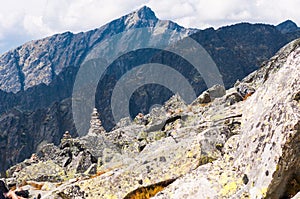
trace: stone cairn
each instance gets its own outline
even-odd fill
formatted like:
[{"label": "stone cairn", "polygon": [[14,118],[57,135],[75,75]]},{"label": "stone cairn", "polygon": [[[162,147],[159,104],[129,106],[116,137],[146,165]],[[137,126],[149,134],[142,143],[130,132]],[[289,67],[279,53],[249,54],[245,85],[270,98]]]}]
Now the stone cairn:
[{"label": "stone cairn", "polygon": [[70,133],[68,132],[70,131],[66,131],[63,136],[63,139],[71,139],[72,138]]},{"label": "stone cairn", "polygon": [[92,113],[91,115],[90,126],[89,133],[102,134],[106,133],[105,129],[103,127],[100,119],[99,118],[99,114],[96,108],[94,108]]}]

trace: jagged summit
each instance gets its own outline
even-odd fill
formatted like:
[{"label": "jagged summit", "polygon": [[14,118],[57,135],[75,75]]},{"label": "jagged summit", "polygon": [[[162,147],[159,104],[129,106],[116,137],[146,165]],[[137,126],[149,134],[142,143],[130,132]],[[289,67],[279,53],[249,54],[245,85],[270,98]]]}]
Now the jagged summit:
[{"label": "jagged summit", "polygon": [[277,25],[276,28],[283,33],[287,33],[292,32],[299,30],[300,30],[300,29],[297,25],[296,23],[291,20],[287,20]]},{"label": "jagged summit", "polygon": [[150,7],[144,6],[142,7],[136,11],[132,13],[137,13],[140,18],[151,20],[156,20],[158,19],[155,14]]},{"label": "jagged summit", "polygon": [[58,34],[42,39],[28,42],[23,45],[4,54],[0,55],[0,90],[7,92],[16,93],[20,91],[25,91],[30,88],[42,84],[49,85],[64,69],[76,66],[75,68],[79,67],[84,55],[94,46],[99,43],[104,39],[112,35],[117,34],[130,29],[149,27],[160,27],[164,30],[168,29],[177,32],[185,32],[188,30],[171,21],[161,21],[156,17],[154,12],[148,6],[144,6],[139,9],[128,14],[120,18],[114,20],[96,29],[83,33],[75,34],[68,32],[62,34]]},{"label": "jagged summit", "polygon": [[144,6],[139,9],[129,14],[128,14],[121,18],[124,19],[124,25],[128,27],[127,28],[135,27],[141,25],[154,25],[159,19],[156,17],[154,12],[149,7],[145,6]]}]

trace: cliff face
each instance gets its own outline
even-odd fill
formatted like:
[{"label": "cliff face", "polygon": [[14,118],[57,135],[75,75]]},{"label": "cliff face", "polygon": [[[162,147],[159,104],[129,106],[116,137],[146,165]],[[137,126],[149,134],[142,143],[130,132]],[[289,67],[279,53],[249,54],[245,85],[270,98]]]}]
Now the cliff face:
[{"label": "cliff face", "polygon": [[29,156],[32,151],[35,151],[40,144],[51,143],[59,144],[61,137],[66,130],[75,131],[75,127],[72,121],[72,115],[70,110],[71,104],[71,100],[66,100],[59,103],[55,103],[49,108],[39,109],[33,112],[29,111],[22,111],[17,109],[13,109],[1,116],[0,119],[1,124],[0,129],[1,134],[0,136],[1,152],[0,156],[1,162],[1,169],[3,170],[9,166],[22,161]]},{"label": "cliff face", "polygon": [[149,115],[140,114],[131,122],[123,119],[112,132],[106,132],[102,127],[95,109],[92,114],[90,131],[86,136],[79,138],[71,138],[67,132],[58,147],[51,144],[45,145],[39,149],[37,155],[7,170],[8,184],[23,183],[33,198],[39,194],[46,198],[155,198],[159,199],[184,198],[298,198],[300,190],[300,173],[299,169],[300,161],[300,103],[300,39],[289,43],[259,69],[236,83],[234,87],[225,91],[223,87],[218,85],[212,87],[205,91],[192,104],[186,104],[179,95],[174,95],[161,108],[153,108]]},{"label": "cliff face", "polygon": [[[206,49],[218,67],[223,78],[224,83],[227,88],[231,87],[237,79],[241,79],[251,72],[258,68],[261,63],[269,58],[282,46],[300,35],[299,29],[293,29],[289,31],[282,31],[282,26],[278,27],[259,24],[239,24],[221,28],[217,30],[211,29],[202,30],[186,29],[170,21],[163,21],[158,19],[150,8],[144,7],[139,10],[111,22],[100,28],[84,33],[75,34],[68,32],[39,40],[29,42],[0,56],[0,119],[0,141],[5,152],[0,157],[0,162],[4,162],[0,168],[1,172],[12,164],[20,161],[31,154],[43,140],[58,143],[64,131],[69,129],[73,136],[87,134],[87,129],[80,129],[79,133],[74,126],[72,117],[71,100],[72,90],[77,73],[83,61],[93,48],[107,38],[127,30],[132,30],[136,28],[152,27],[154,31],[169,31],[175,34],[189,35]],[[175,94],[164,88],[151,86],[140,89],[133,95],[131,104],[133,117],[140,112],[147,114],[152,104],[161,104]],[[112,118],[103,114],[108,106],[109,96],[94,96],[102,100],[95,102],[105,129],[112,129],[114,125]],[[207,88],[202,80],[196,87],[196,94],[198,95]],[[59,106],[63,106],[66,113],[60,114],[55,111]],[[114,69],[106,74],[109,80],[111,75],[119,71]],[[153,90],[160,94],[159,99],[153,95]],[[125,66],[129,65],[121,60],[120,64]],[[134,52],[126,58],[133,56],[139,52]],[[183,68],[182,73],[190,73]],[[47,115],[51,115],[49,123],[47,119]],[[162,63],[162,59],[158,56],[157,60]],[[12,148],[21,148],[18,152]],[[133,61],[135,65],[141,60]],[[183,60],[177,62],[184,65]],[[48,126],[49,130],[45,130],[44,126]],[[33,143],[27,147],[25,143]],[[121,70],[126,72],[126,66]],[[110,81],[103,83],[109,85]],[[173,56],[166,59],[172,60]],[[47,135],[47,131],[52,132]],[[23,139],[22,135],[26,135]]]}]

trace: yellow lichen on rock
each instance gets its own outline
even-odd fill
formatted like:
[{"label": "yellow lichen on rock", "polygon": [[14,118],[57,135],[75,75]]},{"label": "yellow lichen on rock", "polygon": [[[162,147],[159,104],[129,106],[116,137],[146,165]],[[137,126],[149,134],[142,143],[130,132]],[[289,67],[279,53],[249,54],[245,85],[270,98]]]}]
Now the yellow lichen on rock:
[{"label": "yellow lichen on rock", "polygon": [[229,182],[229,183],[225,185],[223,189],[222,188],[221,193],[223,196],[230,195],[231,195],[236,192],[236,191],[238,187],[236,183],[237,182]]}]

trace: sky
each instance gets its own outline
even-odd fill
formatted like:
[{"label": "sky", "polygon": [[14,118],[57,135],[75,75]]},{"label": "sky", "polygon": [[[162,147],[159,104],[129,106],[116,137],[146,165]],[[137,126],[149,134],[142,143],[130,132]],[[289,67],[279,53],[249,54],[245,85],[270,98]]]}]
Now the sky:
[{"label": "sky", "polygon": [[151,8],[159,19],[172,20],[185,27],[204,29],[210,27],[216,28],[240,22],[278,24],[283,21],[290,19],[300,25],[300,13],[298,10],[300,6],[300,0],[8,0],[0,0],[1,5],[0,10],[0,53],[4,52],[19,46],[28,41],[38,39],[58,33],[69,31],[76,33],[86,31],[100,27],[114,19],[118,18],[135,10],[145,5]]}]

